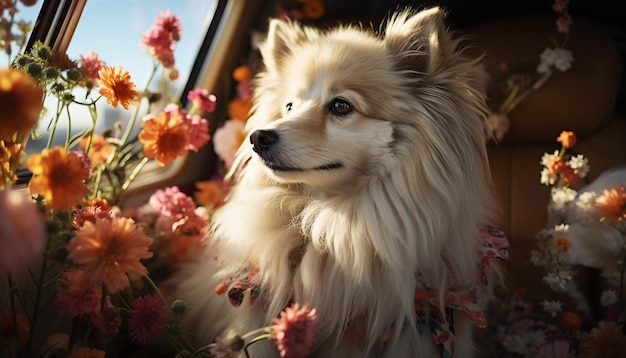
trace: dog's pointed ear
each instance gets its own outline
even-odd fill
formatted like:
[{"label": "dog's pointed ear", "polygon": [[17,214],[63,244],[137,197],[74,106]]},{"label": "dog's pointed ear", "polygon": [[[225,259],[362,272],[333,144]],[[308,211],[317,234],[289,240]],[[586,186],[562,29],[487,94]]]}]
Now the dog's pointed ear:
[{"label": "dog's pointed ear", "polygon": [[407,11],[402,12],[391,18],[386,27],[384,41],[385,47],[398,57],[398,65],[404,69],[424,73],[434,73],[442,66],[449,51],[450,38],[444,22],[444,13],[437,7],[414,13]]},{"label": "dog's pointed ear", "polygon": [[307,39],[307,33],[300,26],[293,22],[276,19],[270,21],[266,40],[261,47],[261,52],[266,68],[270,71],[275,71],[280,67],[285,57],[291,52],[291,48],[298,43]]}]

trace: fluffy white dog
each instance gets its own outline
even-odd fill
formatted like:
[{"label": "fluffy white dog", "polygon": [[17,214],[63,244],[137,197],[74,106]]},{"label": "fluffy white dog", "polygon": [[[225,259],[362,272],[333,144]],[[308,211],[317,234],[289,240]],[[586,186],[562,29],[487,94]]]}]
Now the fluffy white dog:
[{"label": "fluffy white dog", "polygon": [[[486,262],[503,254],[505,240],[480,228],[491,221],[493,206],[485,144],[485,103],[476,72],[478,60],[465,57],[459,41],[447,32],[441,10],[434,8],[419,12],[403,11],[393,15],[379,33],[351,25],[325,31],[272,19],[266,41],[260,48],[265,68],[256,78],[253,114],[246,125],[249,138],[241,147],[231,173],[234,185],[225,205],[217,212],[204,255],[181,271],[178,292],[191,306],[190,320],[198,342],[208,343],[231,329],[242,333],[270,324],[290,302],[306,303],[318,311],[318,329],[311,357],[433,357],[459,352],[464,358],[472,355],[472,326],[485,324],[482,315],[490,289],[485,280]],[[253,345],[253,356],[275,356],[279,353],[268,341]]]}]

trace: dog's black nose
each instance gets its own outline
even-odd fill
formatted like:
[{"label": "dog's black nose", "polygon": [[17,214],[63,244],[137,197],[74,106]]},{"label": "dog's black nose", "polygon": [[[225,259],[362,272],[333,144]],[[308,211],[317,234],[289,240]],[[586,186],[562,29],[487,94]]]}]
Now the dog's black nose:
[{"label": "dog's black nose", "polygon": [[255,130],[250,136],[250,141],[253,147],[254,151],[260,154],[268,149],[273,145],[278,142],[279,136],[277,132],[273,130]]}]

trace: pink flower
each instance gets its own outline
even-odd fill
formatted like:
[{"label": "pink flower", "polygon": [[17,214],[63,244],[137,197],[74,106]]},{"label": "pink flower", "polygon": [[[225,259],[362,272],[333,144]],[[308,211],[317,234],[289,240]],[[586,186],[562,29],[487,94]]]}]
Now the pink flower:
[{"label": "pink flower", "polygon": [[132,309],[129,313],[128,326],[130,333],[132,339],[136,342],[144,345],[149,342],[153,341],[165,326],[167,321],[167,308],[163,302],[157,297],[150,295],[145,295],[132,302]]},{"label": "pink flower", "polygon": [[89,221],[95,224],[96,218],[111,220],[112,219],[112,215],[110,211],[104,210],[99,206],[85,205],[81,209],[77,210],[72,221],[72,225],[76,228],[80,228],[85,221]]},{"label": "pink flower", "polygon": [[149,203],[161,216],[168,217],[178,217],[182,215],[187,215],[194,212],[196,207],[192,199],[188,197],[185,193],[182,193],[178,187],[175,186],[157,190],[149,199]]},{"label": "pink flower", "polygon": [[100,312],[94,313],[89,316],[89,319],[92,326],[94,326],[99,333],[104,336],[111,336],[118,333],[121,322],[121,318],[119,314],[112,304],[109,296],[106,297],[105,308]]},{"label": "pink flower", "polygon": [[253,92],[251,84],[249,80],[248,80],[238,83],[236,88],[239,97],[244,100],[250,100],[252,97]]},{"label": "pink flower", "polygon": [[91,314],[99,311],[100,309],[102,294],[100,287],[89,284],[88,280],[85,276],[83,271],[72,270],[70,271],[65,271],[62,276],[57,282],[57,287],[56,304],[60,312],[71,319],[85,315]]},{"label": "pink flower", "polygon": [[561,13],[566,10],[567,7],[569,3],[569,0],[555,0],[552,6],[555,12]]},{"label": "pink flower", "polygon": [[7,273],[18,275],[22,274],[36,257],[41,253],[42,246],[45,236],[44,222],[35,204],[27,193],[27,191],[15,190],[0,190],[0,277],[6,277]]},{"label": "pink flower", "polygon": [[175,61],[173,52],[175,48],[175,42],[180,39],[181,32],[180,23],[178,17],[174,16],[168,10],[159,14],[152,27],[143,34],[140,42],[141,46],[145,48],[150,56],[161,63],[166,68],[174,68]]},{"label": "pink flower", "polygon": [[572,23],[572,19],[570,15],[566,13],[562,15],[557,19],[557,23],[558,31],[562,33],[568,33],[570,28],[570,26]]},{"label": "pink flower", "polygon": [[213,112],[215,109],[216,100],[216,96],[208,93],[208,91],[202,88],[197,88],[188,92],[187,99],[193,102],[193,105],[202,110],[208,112]]},{"label": "pink flower", "polygon": [[209,141],[210,137],[209,130],[209,125],[207,120],[198,115],[194,115],[192,116],[187,116],[187,123],[189,130],[189,142],[188,146],[189,150],[196,152],[205,144]]},{"label": "pink flower", "polygon": [[153,27],[168,34],[172,41],[179,41],[182,33],[180,22],[178,17],[173,15],[169,9],[160,13],[155,20]]},{"label": "pink flower", "polygon": [[86,75],[88,80],[92,82],[94,86],[98,86],[99,82],[99,76],[98,72],[107,64],[100,59],[96,53],[90,51],[85,55],[80,55],[80,60],[79,69]]},{"label": "pink flower", "polygon": [[284,358],[302,358],[307,357],[315,339],[317,315],[315,309],[309,309],[306,303],[300,307],[297,302],[288,307],[281,313],[279,318],[274,319],[273,324],[270,328],[270,334],[280,353],[280,356]]},{"label": "pink flower", "polygon": [[576,351],[571,348],[569,341],[555,340],[557,341],[543,345],[536,353],[535,358],[576,358]]},{"label": "pink flower", "polygon": [[223,126],[217,129],[213,136],[214,151],[224,162],[225,167],[228,169],[233,163],[237,150],[245,138],[244,129],[245,131],[245,122],[238,120],[232,119],[226,121]]}]

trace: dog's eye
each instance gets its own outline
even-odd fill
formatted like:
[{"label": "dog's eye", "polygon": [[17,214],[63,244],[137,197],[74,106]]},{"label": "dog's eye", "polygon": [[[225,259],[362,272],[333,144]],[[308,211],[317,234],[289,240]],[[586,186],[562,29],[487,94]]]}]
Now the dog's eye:
[{"label": "dog's eye", "polygon": [[293,104],[291,102],[289,103],[285,106],[287,112],[290,112],[292,109]]},{"label": "dog's eye", "polygon": [[349,101],[345,99],[340,97],[336,97],[330,102],[328,106],[328,110],[333,114],[337,116],[345,116],[350,114],[354,111],[354,107]]}]

